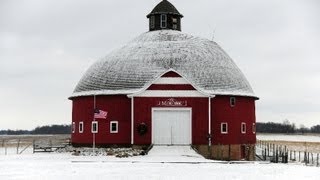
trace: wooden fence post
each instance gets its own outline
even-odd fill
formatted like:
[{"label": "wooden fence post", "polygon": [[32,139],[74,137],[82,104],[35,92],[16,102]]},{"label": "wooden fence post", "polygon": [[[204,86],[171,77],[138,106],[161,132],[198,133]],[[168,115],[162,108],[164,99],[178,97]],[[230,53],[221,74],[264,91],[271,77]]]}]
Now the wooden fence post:
[{"label": "wooden fence post", "polygon": [[33,145],[32,143],[33,147],[33,155],[35,152],[35,139],[33,139]]},{"label": "wooden fence post", "polygon": [[276,155],[275,162],[278,163],[278,145],[276,148]]},{"label": "wooden fence post", "polygon": [[5,144],[5,140],[3,138],[2,142],[2,146],[3,148]]},{"label": "wooden fence post", "polygon": [[305,165],[307,165],[307,152],[304,152],[304,157]]},{"label": "wooden fence post", "polygon": [[285,144],[284,151],[285,152],[287,152],[287,148]]},{"label": "wooden fence post", "polygon": [[2,147],[4,147],[5,153],[5,155],[7,155],[7,151],[5,141],[4,139],[2,142]]},{"label": "wooden fence post", "polygon": [[290,149],[289,154],[289,159],[291,162],[292,158],[292,151]]},{"label": "wooden fence post", "polygon": [[52,139],[50,139],[49,142],[49,146],[52,147]]},{"label": "wooden fence post", "polygon": [[19,150],[20,142],[20,137],[18,140],[17,146],[17,150],[16,154],[19,154]]},{"label": "wooden fence post", "polygon": [[276,145],[272,144],[273,148],[273,160],[275,157],[275,146]]},{"label": "wooden fence post", "polygon": [[280,144],[279,146],[279,154],[281,154],[282,150],[282,146]]}]

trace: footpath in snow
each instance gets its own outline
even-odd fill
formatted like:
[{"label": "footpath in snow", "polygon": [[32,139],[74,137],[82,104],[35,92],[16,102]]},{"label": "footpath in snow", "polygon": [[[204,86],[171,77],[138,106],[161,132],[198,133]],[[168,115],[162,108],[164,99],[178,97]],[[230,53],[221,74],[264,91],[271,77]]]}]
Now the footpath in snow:
[{"label": "footpath in snow", "polygon": [[166,162],[170,163],[177,162],[183,163],[191,162],[189,163],[200,162],[210,162],[213,160],[208,160],[203,157],[196,152],[189,146],[153,146],[153,148],[149,151],[148,156],[146,156],[142,159],[148,159],[149,161],[151,160],[155,162],[161,162],[166,163]]}]

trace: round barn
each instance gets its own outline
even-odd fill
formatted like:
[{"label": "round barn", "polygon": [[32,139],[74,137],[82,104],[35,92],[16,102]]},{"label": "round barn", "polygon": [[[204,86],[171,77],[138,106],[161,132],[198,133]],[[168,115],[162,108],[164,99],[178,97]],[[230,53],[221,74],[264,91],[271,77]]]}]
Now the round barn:
[{"label": "round barn", "polygon": [[255,103],[256,97],[249,83],[241,71],[227,54],[216,42],[181,32],[181,21],[183,16],[168,0],[163,0],[146,16],[149,20],[149,32],[142,34],[124,46],[112,52],[92,65],[83,76],[77,85],[70,99],[73,103],[72,114],[72,145],[77,146],[109,146],[113,145],[122,146],[175,145],[191,145],[208,158],[217,159],[254,160],[254,145],[256,141],[255,128]]}]

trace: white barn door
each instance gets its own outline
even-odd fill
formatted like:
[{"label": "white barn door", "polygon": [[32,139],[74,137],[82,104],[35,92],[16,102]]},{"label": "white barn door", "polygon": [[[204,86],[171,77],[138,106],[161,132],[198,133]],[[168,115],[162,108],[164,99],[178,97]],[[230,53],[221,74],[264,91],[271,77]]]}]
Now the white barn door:
[{"label": "white barn door", "polygon": [[191,108],[185,108],[181,109],[177,108],[172,109],[170,108],[153,108],[152,115],[152,143],[158,145],[191,145]]}]

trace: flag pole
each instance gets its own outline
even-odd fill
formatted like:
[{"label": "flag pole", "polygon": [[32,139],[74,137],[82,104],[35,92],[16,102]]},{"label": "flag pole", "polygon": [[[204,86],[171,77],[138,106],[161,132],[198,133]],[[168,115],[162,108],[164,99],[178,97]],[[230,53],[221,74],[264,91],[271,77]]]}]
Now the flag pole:
[{"label": "flag pole", "polygon": [[[95,116],[96,102],[96,96],[94,93],[94,109],[93,122],[95,122]],[[93,133],[93,153],[95,150],[95,131],[91,132]]]}]

